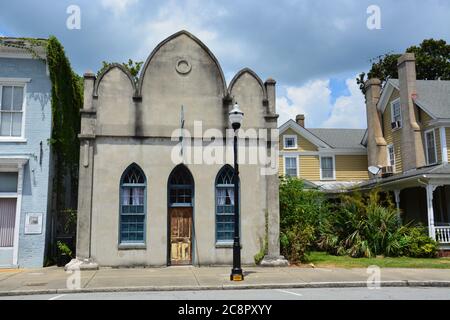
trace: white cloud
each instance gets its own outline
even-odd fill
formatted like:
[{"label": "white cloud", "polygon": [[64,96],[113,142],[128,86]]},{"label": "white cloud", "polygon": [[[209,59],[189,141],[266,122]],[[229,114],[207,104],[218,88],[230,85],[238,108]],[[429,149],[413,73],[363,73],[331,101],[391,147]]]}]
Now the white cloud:
[{"label": "white cloud", "polygon": [[330,111],[330,101],[331,91],[329,88],[329,80],[316,80],[307,82],[304,86],[298,87],[286,87],[286,96],[278,99],[277,104],[280,117],[280,124],[290,119],[295,119],[296,114],[303,114],[306,116],[307,126],[318,126],[328,115]]},{"label": "white cloud", "polygon": [[142,28],[143,32],[152,37],[146,37],[148,46],[153,49],[154,46],[162,40],[174,33],[184,29],[194,34],[199,38],[206,42],[215,40],[217,36],[216,31],[205,26],[209,19],[213,19],[215,15],[205,7],[202,8],[200,3],[196,0],[188,0],[180,4],[178,1],[170,0],[158,9],[157,15]]},{"label": "white cloud", "polygon": [[347,79],[346,84],[350,94],[349,96],[341,96],[337,98],[332,108],[331,116],[323,123],[323,127],[335,127],[358,128],[365,128],[367,125],[366,115],[365,100],[355,80],[353,79]]},{"label": "white cloud", "polygon": [[366,128],[366,123],[365,106],[364,99],[354,79],[351,78],[346,80],[347,88],[351,95],[346,96],[340,96],[332,104],[332,92],[330,88],[330,80],[326,79],[322,79],[311,81],[300,87],[286,87],[286,95],[277,99],[277,108],[280,115],[279,124],[282,124],[290,119],[295,119],[296,114],[304,114],[306,118],[306,127],[340,128]]},{"label": "white cloud", "polygon": [[332,22],[332,26],[333,26],[338,30],[341,32],[344,32],[348,30],[351,26],[354,19],[346,18],[335,18]]},{"label": "white cloud", "polygon": [[128,7],[132,5],[137,3],[139,0],[101,0],[101,3],[104,8],[109,9],[114,12],[115,15],[118,15],[124,13]]},{"label": "white cloud", "polygon": [[181,30],[186,30],[192,33],[209,47],[216,56],[225,56],[237,59],[241,58],[245,51],[245,46],[236,40],[222,37],[217,27],[217,21],[228,15],[228,11],[223,7],[217,3],[194,0],[188,0],[180,2],[173,0],[167,0],[165,4],[158,8],[157,14],[149,21],[143,24],[138,30],[138,37],[144,40],[139,51],[139,56],[147,56],[159,42],[171,35]]}]

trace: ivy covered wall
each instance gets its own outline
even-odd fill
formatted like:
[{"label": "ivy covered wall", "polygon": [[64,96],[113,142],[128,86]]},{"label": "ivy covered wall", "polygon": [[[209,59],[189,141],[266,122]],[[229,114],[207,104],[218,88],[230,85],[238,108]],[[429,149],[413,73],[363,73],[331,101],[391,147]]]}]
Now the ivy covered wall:
[{"label": "ivy covered wall", "polygon": [[57,39],[53,36],[48,39],[47,46],[47,59],[52,87],[52,136],[49,142],[52,146],[54,159],[53,201],[54,221],[54,236],[51,240],[51,253],[55,254],[55,242],[61,239],[61,236],[66,236],[71,247],[75,248],[76,218],[76,212],[78,188],[79,144],[78,134],[80,130],[80,110],[83,104],[83,80],[72,69],[63,47]]}]

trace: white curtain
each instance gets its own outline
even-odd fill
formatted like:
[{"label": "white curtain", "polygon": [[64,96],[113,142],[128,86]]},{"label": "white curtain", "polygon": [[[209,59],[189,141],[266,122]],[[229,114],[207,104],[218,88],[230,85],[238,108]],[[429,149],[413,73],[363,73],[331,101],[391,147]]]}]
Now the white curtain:
[{"label": "white curtain", "polygon": [[142,188],[133,188],[132,191],[132,205],[143,205],[144,203],[143,199],[144,197],[144,189]]},{"label": "white curtain", "polygon": [[224,206],[226,203],[226,189],[222,188],[218,188],[217,191],[217,197],[218,205],[220,206]]},{"label": "white curtain", "polygon": [[122,205],[129,205],[130,203],[130,188],[123,188],[123,192],[122,197],[123,197],[122,201]]},{"label": "white curtain", "polygon": [[227,188],[228,195],[230,199],[231,205],[235,206],[234,205],[234,188]]}]

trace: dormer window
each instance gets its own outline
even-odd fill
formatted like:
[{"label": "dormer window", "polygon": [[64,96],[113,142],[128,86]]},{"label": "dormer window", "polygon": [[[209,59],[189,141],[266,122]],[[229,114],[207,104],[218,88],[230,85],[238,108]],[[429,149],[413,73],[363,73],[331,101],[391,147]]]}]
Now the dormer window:
[{"label": "dormer window", "polygon": [[285,135],[284,138],[284,149],[297,149],[297,136],[293,135]]}]

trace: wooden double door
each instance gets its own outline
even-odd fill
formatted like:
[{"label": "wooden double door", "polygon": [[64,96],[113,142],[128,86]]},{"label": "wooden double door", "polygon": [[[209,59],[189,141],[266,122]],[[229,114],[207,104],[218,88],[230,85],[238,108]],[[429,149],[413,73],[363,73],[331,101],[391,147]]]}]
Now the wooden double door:
[{"label": "wooden double door", "polygon": [[169,218],[170,223],[169,227],[170,241],[169,249],[170,263],[172,265],[192,265],[192,250],[193,228],[193,207],[176,207],[174,208],[169,208]]}]

